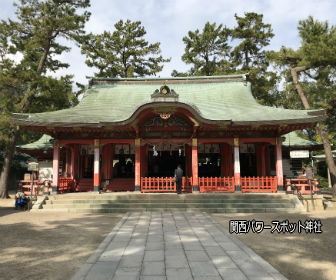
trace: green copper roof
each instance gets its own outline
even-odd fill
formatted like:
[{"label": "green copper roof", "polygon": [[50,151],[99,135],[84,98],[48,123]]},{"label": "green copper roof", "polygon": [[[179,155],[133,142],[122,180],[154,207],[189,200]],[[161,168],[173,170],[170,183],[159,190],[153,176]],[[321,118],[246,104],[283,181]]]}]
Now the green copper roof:
[{"label": "green copper roof", "polygon": [[[240,125],[257,123],[261,124],[280,123],[313,123],[321,119],[322,112],[318,110],[292,110],[263,106],[257,103],[252,95],[250,83],[246,82],[244,74],[243,75],[225,76],[171,78],[165,79],[161,78],[143,79],[92,79],[90,88],[85,93],[83,98],[79,104],[73,108],[50,112],[31,114],[14,114],[14,122],[19,125],[36,126],[101,126],[111,124],[127,123],[134,113],[143,106],[155,106],[159,104],[176,107],[183,106],[193,112],[196,118],[204,122],[219,121],[232,121],[234,125]],[[174,99],[155,100],[150,96],[164,85],[168,86],[178,97]]]},{"label": "green copper roof", "polygon": [[45,150],[52,149],[53,147],[52,143],[49,141],[54,139],[51,136],[44,134],[41,138],[34,142],[23,145],[17,147],[23,150]]},{"label": "green copper roof", "polygon": [[298,135],[296,131],[294,131],[289,133],[284,135],[284,136],[286,139],[282,144],[283,146],[292,147],[307,147],[318,146],[322,146],[322,143],[317,142],[313,141],[307,140],[299,136]]},{"label": "green copper roof", "polygon": [[[321,160],[325,160],[326,157],[325,154],[320,154],[322,155],[317,155],[313,156],[314,159]],[[336,150],[332,150],[333,157],[336,158]]]}]

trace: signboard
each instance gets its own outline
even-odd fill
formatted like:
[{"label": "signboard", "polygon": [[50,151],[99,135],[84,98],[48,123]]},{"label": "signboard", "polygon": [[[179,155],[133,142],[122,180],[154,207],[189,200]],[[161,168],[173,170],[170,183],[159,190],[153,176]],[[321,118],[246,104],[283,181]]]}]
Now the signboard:
[{"label": "signboard", "polygon": [[29,162],[28,165],[28,171],[38,171],[39,169],[39,164],[36,162]]},{"label": "signboard", "polygon": [[294,151],[290,151],[290,158],[309,158],[309,151],[307,150],[292,150]]}]

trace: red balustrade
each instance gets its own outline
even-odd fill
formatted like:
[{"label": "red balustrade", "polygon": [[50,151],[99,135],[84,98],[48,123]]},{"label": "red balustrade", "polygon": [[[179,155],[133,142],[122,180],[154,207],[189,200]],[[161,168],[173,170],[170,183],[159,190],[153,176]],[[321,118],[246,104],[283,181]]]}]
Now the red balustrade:
[{"label": "red balustrade", "polygon": [[60,177],[59,180],[58,192],[60,193],[71,192],[75,190],[75,180],[73,178],[69,177]]},{"label": "red balustrade", "polygon": [[[176,185],[174,179],[174,177],[141,177],[141,192],[176,192]],[[192,177],[183,177],[182,180],[182,192],[190,192],[192,191],[191,178]]]},{"label": "red balustrade", "polygon": [[241,191],[244,192],[277,192],[277,177],[241,177]]},{"label": "red balustrade", "polygon": [[234,177],[199,177],[199,186],[200,192],[234,192]]},{"label": "red balustrade", "polygon": [[[310,194],[311,191],[309,181],[307,178],[294,178],[292,179],[286,179],[287,192],[288,191],[292,191],[291,187],[294,187],[293,190],[295,194],[299,191],[302,194]],[[318,187],[319,184],[317,179],[313,179],[312,181],[311,179],[311,184],[312,192],[315,193],[320,191],[320,189]]]}]

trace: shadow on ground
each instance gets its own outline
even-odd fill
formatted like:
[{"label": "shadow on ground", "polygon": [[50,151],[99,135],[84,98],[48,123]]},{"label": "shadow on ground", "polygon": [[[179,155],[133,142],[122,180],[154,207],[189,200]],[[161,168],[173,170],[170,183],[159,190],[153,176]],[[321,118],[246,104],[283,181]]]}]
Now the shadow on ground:
[{"label": "shadow on ground", "polygon": [[320,220],[322,224],[321,228],[323,232],[320,234],[308,234],[304,231],[299,235],[297,228],[293,234],[285,233],[271,233],[271,230],[264,230],[261,234],[253,233],[250,229],[249,233],[233,234],[237,237],[276,268],[289,279],[298,280],[305,280],[326,279],[330,280],[335,279],[336,271],[336,212],[320,211],[322,212],[313,212],[300,214],[296,213],[239,214],[226,215],[218,214],[212,216],[225,228],[229,230],[230,220],[251,220],[262,221],[267,225],[272,225],[272,221],[277,221],[281,222],[287,219],[289,222],[298,224],[299,219],[303,225],[306,220]]},{"label": "shadow on ground", "polygon": [[1,238],[0,247],[0,279],[69,279],[81,266],[94,251],[119,220],[123,214],[105,215],[73,214],[65,213],[49,213],[19,212],[10,208],[0,208],[0,234]]}]

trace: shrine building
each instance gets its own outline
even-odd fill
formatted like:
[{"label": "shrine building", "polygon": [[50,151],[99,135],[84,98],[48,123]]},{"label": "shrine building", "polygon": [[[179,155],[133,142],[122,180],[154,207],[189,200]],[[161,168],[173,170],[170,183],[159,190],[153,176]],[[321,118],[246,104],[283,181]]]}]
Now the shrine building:
[{"label": "shrine building", "polygon": [[290,110],[260,105],[252,96],[251,86],[244,75],[224,76],[157,78],[91,78],[88,88],[79,104],[72,108],[49,112],[29,114],[13,114],[13,122],[21,128],[43,133],[53,137],[53,146],[52,181],[53,191],[97,191],[101,189],[112,191],[175,192],[174,171],[179,163],[184,171],[183,192],[231,192],[240,191],[244,192],[261,191],[276,192],[284,187],[284,176],[282,158],[282,149],[283,135],[292,131],[315,126],[323,117],[323,110]]}]

